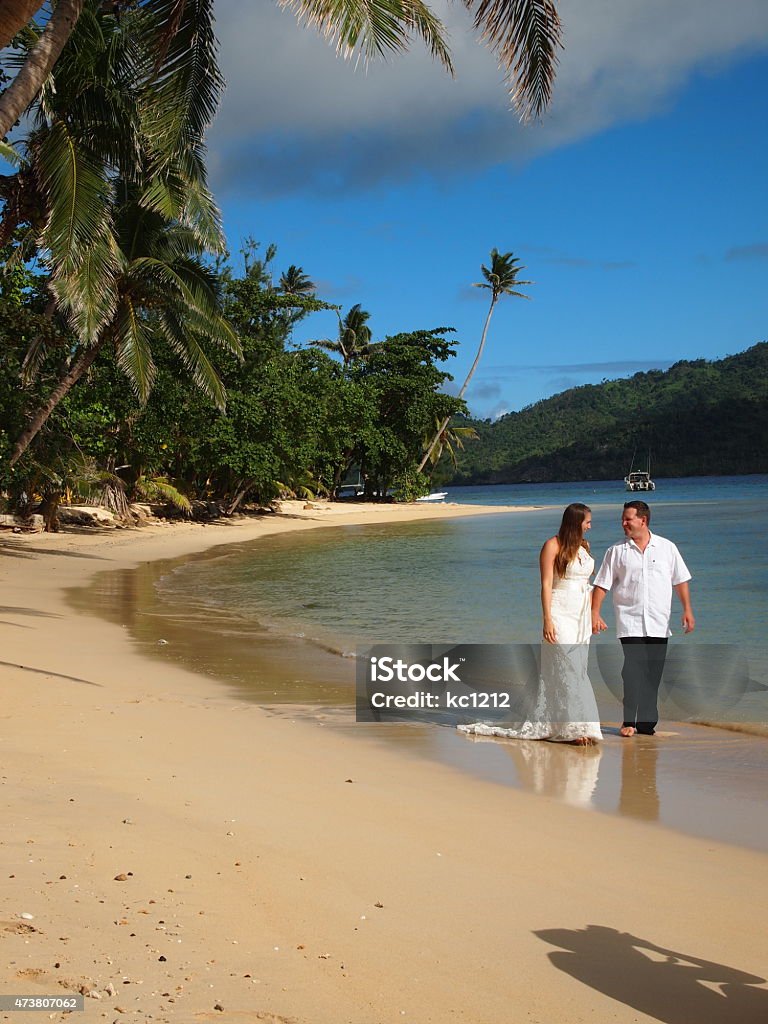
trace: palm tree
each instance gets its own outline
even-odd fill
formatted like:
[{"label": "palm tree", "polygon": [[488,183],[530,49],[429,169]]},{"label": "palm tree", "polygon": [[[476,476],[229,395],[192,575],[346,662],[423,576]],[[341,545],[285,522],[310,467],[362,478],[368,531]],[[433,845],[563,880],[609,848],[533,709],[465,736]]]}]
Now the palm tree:
[{"label": "palm tree", "polygon": [[68,45],[33,106],[30,132],[12,146],[0,142],[0,154],[17,167],[16,175],[0,178],[0,198],[5,200],[0,223],[0,240],[6,241],[22,225],[26,225],[19,253],[21,259],[38,249],[51,270],[50,292],[84,342],[94,339],[111,314],[112,281],[117,271],[113,213],[118,178],[124,190],[140,187],[140,204],[169,220],[189,227],[209,250],[224,249],[220,218],[206,181],[203,136],[216,107],[222,81],[217,69],[212,23],[204,23],[198,2],[197,21],[179,19],[176,33],[159,60],[157,52],[166,24],[142,4],[119,21],[107,6],[89,0]]},{"label": "palm tree", "polygon": [[[204,340],[237,351],[237,341],[220,316],[214,280],[199,262],[206,252],[224,249],[219,215],[206,183],[203,136],[216,105],[221,79],[216,66],[212,25],[201,17],[205,1],[195,2],[195,20],[177,11],[174,34],[160,54],[159,42],[167,32],[166,22],[146,5],[132,5],[120,22],[108,5],[88,1],[69,42],[34,105],[29,135],[2,151],[18,168],[16,175],[0,179],[0,194],[5,200],[0,227],[0,238],[21,232],[17,259],[35,254],[50,268],[48,313],[63,315],[76,337],[68,369],[44,405],[34,413],[14,449],[11,462],[16,462],[62,397],[80,379],[106,345],[114,344],[119,362],[144,400],[155,374],[149,345],[159,331],[180,354],[194,379],[221,405],[224,391],[203,348]],[[25,361],[26,376],[33,376],[46,353],[43,339],[33,339]]]},{"label": "palm tree", "polygon": [[281,292],[288,295],[312,295],[316,291],[314,282],[304,273],[303,268],[291,264],[288,269],[281,274],[278,287]]},{"label": "palm tree", "polygon": [[[497,57],[510,87],[512,98],[522,117],[538,116],[549,104],[561,40],[561,28],[555,0],[462,0],[474,18],[474,29]],[[431,54],[452,74],[453,68],[444,26],[424,0],[277,0],[336,44],[337,51],[348,57],[357,56],[366,60],[393,52],[405,52],[414,36],[421,37]],[[159,55],[176,41],[181,25],[201,14],[204,20],[210,18],[210,0],[116,0],[59,0],[44,29],[19,70],[0,97],[0,137],[7,133],[39,92],[78,21],[86,10],[103,7],[116,14],[135,12],[139,7],[162,20],[162,31],[157,40]],[[34,0],[5,0],[0,7],[0,50],[8,46],[44,5]]]},{"label": "palm tree", "polygon": [[[477,353],[457,397],[462,399],[480,361],[486,343],[488,330],[493,312],[500,298],[505,295],[528,299],[530,297],[516,290],[520,286],[525,286],[534,283],[529,281],[518,281],[517,276],[524,268],[511,252],[501,254],[495,247],[490,253],[490,266],[481,265],[481,270],[485,280],[472,286],[490,290],[491,297]],[[447,416],[439,426],[435,436],[425,452],[418,469],[422,471],[427,462],[432,460],[432,454],[439,444],[442,435],[451,417]]]},{"label": "palm tree", "polygon": [[221,315],[216,278],[201,262],[202,250],[193,230],[179,225],[169,225],[160,214],[144,209],[138,200],[129,200],[115,210],[116,268],[109,302],[104,304],[108,312],[93,337],[81,340],[72,353],[68,369],[44,403],[31,418],[14,447],[8,464],[15,465],[59,403],[85,374],[103,349],[112,347],[121,370],[126,374],[138,398],[143,402],[149,395],[156,371],[152,353],[153,344],[162,339],[179,356],[194,383],[203,390],[220,409],[224,404],[224,388],[206,350],[208,345],[240,355],[239,340]]},{"label": "palm tree", "polygon": [[371,315],[368,311],[363,310],[360,304],[354,304],[343,319],[339,316],[339,335],[337,340],[314,340],[309,343],[314,346],[341,354],[345,368],[353,362],[368,355],[372,347],[371,339],[372,335],[371,329],[366,325]]},{"label": "palm tree", "polygon": [[464,427],[456,426],[448,428],[447,423],[443,425],[440,420],[436,418],[435,423],[436,428],[441,429],[436,441],[430,445],[429,461],[433,467],[437,465],[444,451],[448,453],[452,465],[457,468],[457,451],[464,451],[464,440],[476,440],[479,436],[474,427]]}]

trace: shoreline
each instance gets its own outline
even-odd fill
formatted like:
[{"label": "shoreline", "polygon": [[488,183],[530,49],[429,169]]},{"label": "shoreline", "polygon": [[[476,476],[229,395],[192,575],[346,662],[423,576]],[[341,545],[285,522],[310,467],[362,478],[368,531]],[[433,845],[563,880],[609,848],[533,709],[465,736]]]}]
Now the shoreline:
[{"label": "shoreline", "polygon": [[[556,946],[614,956],[616,970],[637,961],[638,943],[705,961],[734,987],[727,1020],[763,1020],[768,990],[758,984],[767,949],[753,927],[766,909],[765,855],[576,809],[541,796],[499,787],[315,723],[274,715],[213,689],[209,678],[141,657],[120,626],[72,613],[62,592],[100,571],[271,535],[274,516],[240,525],[151,527],[125,534],[16,537],[0,541],[5,602],[0,612],[4,821],[0,866],[5,875],[1,929],[8,959],[0,993],[52,994],[89,984],[102,999],[85,1001],[92,1018],[133,1010],[161,1021],[253,1020],[371,1024],[389,1020],[444,1021],[451,1013],[458,1020],[507,1023],[512,1005],[518,1016],[560,1021],[661,1019],[639,991],[628,1001],[603,978],[556,969]],[[659,969],[652,996],[723,1022],[721,996],[684,979],[681,970],[640,957]],[[383,522],[476,513],[467,506],[403,510],[396,520],[382,507]],[[626,864],[640,893],[665,885],[662,908],[643,898],[627,912]],[[317,521],[281,520],[289,529],[315,528]],[[342,525],[321,512],[320,523]]]}]

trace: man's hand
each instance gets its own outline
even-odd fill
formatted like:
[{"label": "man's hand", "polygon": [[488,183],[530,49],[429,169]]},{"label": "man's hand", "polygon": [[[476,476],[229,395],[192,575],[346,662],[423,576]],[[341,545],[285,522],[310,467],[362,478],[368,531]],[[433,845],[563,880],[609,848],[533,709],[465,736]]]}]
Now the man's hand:
[{"label": "man's hand", "polygon": [[688,581],[687,582],[672,586],[681,603],[683,612],[681,621],[684,634],[690,633],[694,631],[695,627],[695,619],[693,614]]},{"label": "man's hand", "polygon": [[593,615],[592,622],[592,633],[597,634],[607,629],[607,626],[605,622],[599,614]]}]

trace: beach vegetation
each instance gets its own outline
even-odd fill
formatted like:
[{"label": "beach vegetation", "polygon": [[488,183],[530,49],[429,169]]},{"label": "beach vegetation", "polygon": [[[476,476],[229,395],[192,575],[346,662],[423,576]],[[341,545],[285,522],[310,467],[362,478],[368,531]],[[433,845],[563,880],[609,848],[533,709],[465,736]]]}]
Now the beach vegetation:
[{"label": "beach vegetation", "polygon": [[[132,5],[121,18],[111,5],[86,4],[58,61],[33,103],[22,136],[11,145],[3,142],[3,154],[17,169],[0,182],[2,205],[1,240],[17,239],[11,260],[34,260],[47,272],[45,316],[59,321],[70,337],[62,374],[42,402],[28,405],[27,420],[10,453],[10,464],[17,462],[50,415],[106,347],[115,350],[118,364],[142,402],[148,397],[157,371],[152,350],[160,337],[175,350],[191,382],[205,390],[221,406],[225,393],[211,358],[210,349],[239,350],[236,336],[221,314],[213,276],[203,261],[207,254],[224,249],[219,215],[206,183],[203,136],[216,105],[221,85],[211,24],[180,10],[172,40],[162,45],[164,20],[144,5]],[[22,363],[26,380],[34,380],[46,356],[47,332],[33,336]]]},{"label": "beach vegetation", "polygon": [[[366,344],[366,350],[345,361],[342,352],[293,342],[293,327],[317,311],[337,309],[310,292],[284,289],[287,273],[274,270],[277,250],[246,241],[238,265],[224,257],[205,269],[209,289],[237,340],[237,351],[223,347],[216,357],[216,372],[227,395],[226,408],[212,392],[192,387],[171,337],[159,332],[152,342],[152,388],[141,392],[125,372],[117,345],[104,345],[82,375],[88,386],[73,387],[61,397],[21,458],[10,469],[8,454],[23,425],[27,409],[41,403],[70,367],[78,349],[78,336],[62,317],[44,317],[50,274],[33,272],[23,260],[0,294],[0,341],[4,356],[0,392],[9,399],[0,412],[0,445],[3,451],[5,489],[23,509],[73,498],[101,502],[126,519],[132,502],[145,501],[184,513],[199,510],[230,515],[252,504],[264,505],[280,497],[332,497],[352,466],[360,467],[368,498],[387,499],[395,489],[401,501],[420,495],[425,485],[414,474],[425,434],[439,418],[466,410],[463,402],[441,390],[450,378],[444,367],[457,347],[449,329],[406,332]],[[35,372],[19,382],[30,341],[41,324],[52,326],[46,345],[38,345]],[[345,329],[362,332],[369,315],[359,307],[340,319]],[[142,315],[147,330],[160,320],[164,307],[159,300]],[[72,482],[86,463],[93,480],[87,487]]]},{"label": "beach vegetation", "polygon": [[[484,280],[472,286],[487,290],[490,294],[490,300],[477,351],[473,362],[458,393],[458,397],[463,399],[478,366],[485,348],[491,319],[497,304],[503,296],[511,296],[526,299],[530,298],[517,289],[522,286],[529,285],[533,282],[518,280],[518,275],[524,268],[511,252],[502,253],[495,248],[491,250],[489,265],[480,265]],[[445,440],[449,419],[445,418],[438,423],[435,434],[426,445],[418,470],[422,471],[429,461],[435,466],[445,446]]]},{"label": "beach vegetation", "polygon": [[393,482],[392,495],[396,501],[407,502],[415,501],[419,498],[430,493],[430,478],[417,470],[409,470],[397,476]]},{"label": "beach vegetation", "polygon": [[339,318],[338,337],[334,339],[315,339],[310,342],[311,345],[340,355],[345,366],[359,359],[364,359],[370,352],[372,341],[372,331],[368,324],[371,314],[358,303],[352,306],[343,318],[337,311]]},{"label": "beach vegetation", "polygon": [[[479,436],[475,426],[463,426],[456,424],[450,424],[443,425],[437,420],[434,425],[438,430],[437,443],[430,445],[429,460],[433,468],[438,464],[444,452],[448,455],[450,463],[454,468],[458,468],[457,453],[464,450],[465,442],[477,440]],[[429,444],[432,437],[423,439],[425,444]]]}]

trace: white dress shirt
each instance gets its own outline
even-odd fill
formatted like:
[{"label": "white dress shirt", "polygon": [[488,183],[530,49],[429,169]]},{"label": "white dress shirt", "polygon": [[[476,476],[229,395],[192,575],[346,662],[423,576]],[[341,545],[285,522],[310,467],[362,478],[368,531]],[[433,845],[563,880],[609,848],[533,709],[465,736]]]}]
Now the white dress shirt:
[{"label": "white dress shirt", "polygon": [[691,576],[675,544],[660,536],[652,534],[644,552],[629,538],[610,546],[606,553],[593,585],[612,593],[618,637],[668,637],[671,633],[669,626],[673,587],[690,580]]}]

